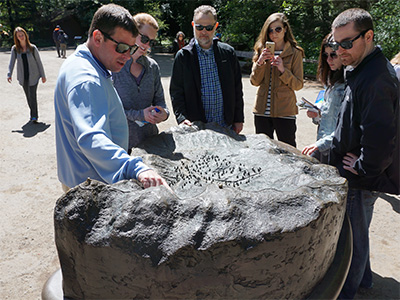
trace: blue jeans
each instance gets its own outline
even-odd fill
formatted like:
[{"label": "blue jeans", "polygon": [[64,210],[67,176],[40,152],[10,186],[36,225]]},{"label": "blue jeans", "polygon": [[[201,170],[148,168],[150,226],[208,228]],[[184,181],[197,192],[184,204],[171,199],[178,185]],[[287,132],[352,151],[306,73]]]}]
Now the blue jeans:
[{"label": "blue jeans", "polygon": [[380,193],[363,190],[349,189],[347,197],[347,213],[349,216],[353,234],[353,255],[348,275],[338,298],[339,299],[353,299],[357,291],[360,286],[368,288],[372,286],[372,272],[370,267],[369,248],[369,227],[372,219],[374,204]]}]

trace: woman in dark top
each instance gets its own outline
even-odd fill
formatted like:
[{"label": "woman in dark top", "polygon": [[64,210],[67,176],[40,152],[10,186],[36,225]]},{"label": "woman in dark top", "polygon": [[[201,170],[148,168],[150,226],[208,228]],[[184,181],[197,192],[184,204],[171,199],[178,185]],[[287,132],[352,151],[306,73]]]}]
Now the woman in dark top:
[{"label": "woman in dark top", "polygon": [[177,52],[185,46],[185,42],[184,37],[185,39],[185,34],[181,31],[180,31],[176,34],[176,38],[173,42],[173,50],[174,56],[175,56]]},{"label": "woman in dark top", "polygon": [[30,43],[28,35],[22,27],[17,27],[14,31],[14,41],[15,45],[11,47],[11,55],[8,72],[7,79],[10,84],[12,81],[12,75],[16,60],[17,62],[17,80],[24,90],[30,110],[30,121],[37,123],[38,119],[37,94],[37,88],[39,79],[42,78],[42,82],[46,83],[46,78],[44,70],[37,47]]}]

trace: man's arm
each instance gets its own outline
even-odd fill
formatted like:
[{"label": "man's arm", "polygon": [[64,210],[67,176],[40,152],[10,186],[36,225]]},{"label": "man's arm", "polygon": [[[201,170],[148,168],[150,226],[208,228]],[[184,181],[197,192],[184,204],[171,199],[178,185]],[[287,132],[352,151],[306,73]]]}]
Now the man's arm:
[{"label": "man's arm", "polygon": [[[112,131],[111,128],[118,125],[119,120],[110,120],[108,110],[112,104],[108,103],[110,96],[104,88],[97,84],[92,82],[87,82],[74,89],[68,94],[68,102],[71,115],[71,124],[75,140],[78,148],[76,149],[73,160],[82,155],[87,159],[87,162],[83,161],[79,164],[85,167],[93,168],[100,178],[105,182],[110,184],[121,180],[134,178],[140,180],[148,181],[143,187],[156,185],[165,183],[160,176],[153,171],[151,173],[149,167],[145,165],[140,157],[132,157],[119,145],[125,140],[126,136],[122,130],[121,134]],[[75,172],[80,172],[79,167]],[[120,117],[125,117],[122,113]]]},{"label": "man's arm", "polygon": [[183,53],[179,51],[174,61],[170,84],[170,92],[171,100],[175,116],[178,124],[182,123],[183,121],[187,119],[186,114],[187,116],[186,109],[185,99],[184,80],[184,72]]},{"label": "man's arm", "polygon": [[361,115],[360,125],[361,135],[360,143],[361,149],[360,155],[354,163],[353,168],[360,176],[374,177],[380,175],[392,162],[393,153],[395,146],[395,141],[397,129],[397,121],[398,117],[395,110],[399,95],[393,87],[392,82],[387,78],[382,78],[377,85],[364,87],[358,99],[359,107]]},{"label": "man's arm", "polygon": [[235,80],[234,84],[235,92],[235,98],[234,119],[233,118],[234,125],[234,129],[236,133],[240,133],[243,127],[244,119],[244,111],[243,88],[242,81],[241,68],[238,59],[235,53],[233,53],[234,66],[235,74]]}]

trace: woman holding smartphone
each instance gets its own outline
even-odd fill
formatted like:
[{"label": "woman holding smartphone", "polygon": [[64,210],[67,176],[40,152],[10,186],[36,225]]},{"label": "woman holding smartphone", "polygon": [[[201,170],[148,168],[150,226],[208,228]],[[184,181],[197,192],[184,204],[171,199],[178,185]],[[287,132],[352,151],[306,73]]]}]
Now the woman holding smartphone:
[{"label": "woman holding smartphone", "polygon": [[147,137],[158,134],[157,124],[166,120],[169,115],[166,105],[160,74],[160,69],[156,61],[147,55],[155,41],[158,29],[158,23],[151,15],[144,13],[139,13],[133,17],[137,25],[139,33],[136,40],[138,48],[131,58],[118,73],[113,73],[113,78],[115,87],[122,101],[127,118],[129,129],[129,153],[131,152],[131,148],[136,146]]},{"label": "woman holding smartphone", "polygon": [[[256,98],[254,109],[253,109],[256,133],[264,133],[273,139],[274,132],[276,133],[278,140],[296,147],[295,135],[296,133],[296,116],[298,113],[298,109],[296,105],[296,97],[294,91],[299,90],[303,87],[303,64],[304,50],[298,46],[293,34],[287,18],[283,13],[274,13],[268,17],[263,26],[254,47],[254,51],[252,71],[250,78],[251,84],[259,87]],[[271,46],[266,42],[274,42],[273,52]]]},{"label": "woman holding smartphone", "polygon": [[321,110],[321,115],[318,121],[315,121],[318,116],[318,113],[311,111],[307,111],[307,116],[313,119],[314,123],[318,124],[317,139],[316,143],[305,147],[302,151],[303,154],[310,155],[316,158],[323,163],[328,163],[328,156],[334,133],[344,92],[345,85],[344,80],[344,71],[342,63],[336,52],[328,45],[333,41],[332,34],[328,34],[323,40],[321,46],[318,65],[317,74],[318,80],[325,86],[326,90],[324,96],[324,101]]}]

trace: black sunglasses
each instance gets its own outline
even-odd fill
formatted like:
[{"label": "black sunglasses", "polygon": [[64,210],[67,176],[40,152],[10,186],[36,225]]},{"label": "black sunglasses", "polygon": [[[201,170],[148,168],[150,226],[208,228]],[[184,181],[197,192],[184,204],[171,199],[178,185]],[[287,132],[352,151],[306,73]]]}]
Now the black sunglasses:
[{"label": "black sunglasses", "polygon": [[215,23],[214,25],[210,25],[204,26],[199,24],[195,24],[195,28],[199,31],[202,31],[204,28],[208,31],[212,31],[214,29]]},{"label": "black sunglasses", "polygon": [[268,31],[268,33],[271,33],[275,30],[276,33],[278,33],[282,32],[283,28],[280,26],[278,26],[274,28],[269,28]]},{"label": "black sunglasses", "polygon": [[129,50],[130,55],[132,55],[137,51],[138,47],[138,45],[134,44],[136,45],[131,46],[125,43],[118,42],[115,40],[108,34],[99,29],[98,29],[105,37],[106,38],[112,41],[117,44],[115,51],[118,53],[125,53]]},{"label": "black sunglasses", "polygon": [[156,44],[156,40],[155,39],[151,39],[146,35],[139,33],[141,37],[140,41],[144,44],[150,43],[149,44],[149,46],[152,47]]},{"label": "black sunglasses", "polygon": [[345,41],[338,43],[340,42],[331,42],[329,46],[333,49],[331,50],[337,51],[339,47],[339,46],[347,50],[352,48],[353,46],[353,42],[360,38],[362,36],[371,29],[368,29],[363,31],[353,39],[351,40]]},{"label": "black sunglasses", "polygon": [[323,58],[328,59],[326,58],[331,57],[333,59],[335,59],[339,56],[335,53],[337,52],[332,52],[329,54],[325,52],[323,53],[322,54]]}]

